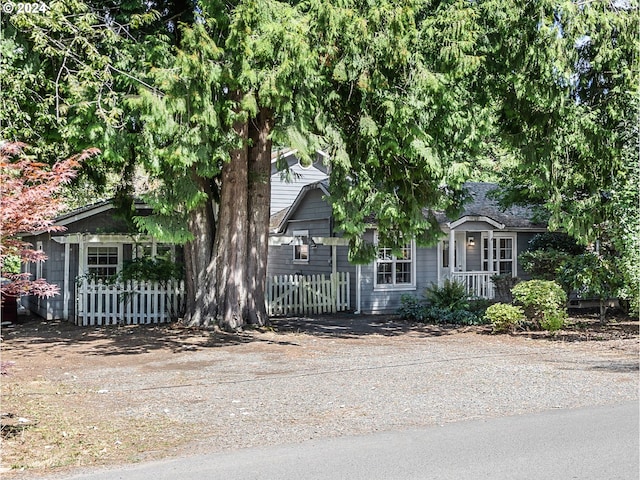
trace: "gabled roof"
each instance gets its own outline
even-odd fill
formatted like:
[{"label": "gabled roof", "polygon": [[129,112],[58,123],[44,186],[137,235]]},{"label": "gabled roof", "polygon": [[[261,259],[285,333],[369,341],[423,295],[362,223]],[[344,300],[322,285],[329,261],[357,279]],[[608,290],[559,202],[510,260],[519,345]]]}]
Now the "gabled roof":
[{"label": "gabled roof", "polygon": [[270,218],[270,233],[281,233],[285,228],[287,222],[291,217],[307,193],[311,190],[320,189],[325,195],[329,196],[329,186],[328,179],[303,186],[291,206],[274,213]]},{"label": "gabled roof", "polygon": [[[59,216],[54,221],[54,225],[59,226],[65,226],[101,213],[114,209],[113,199],[108,199],[84,206],[73,210]],[[151,208],[140,200],[135,200],[134,203],[137,209]]]},{"label": "gabled roof", "polygon": [[534,212],[531,208],[519,206],[513,206],[505,209],[501,207],[495,199],[489,193],[500,188],[497,184],[484,182],[469,182],[464,185],[471,199],[464,207],[462,214],[456,219],[449,218],[442,212],[436,212],[436,218],[440,224],[454,229],[467,221],[483,221],[492,225],[497,228],[518,229],[543,229],[547,226],[542,223],[536,223],[531,220]]},{"label": "gabled roof", "polygon": [[[485,222],[497,229],[540,230],[547,228],[545,224],[532,222],[533,210],[525,207],[515,206],[505,209],[499,206],[498,202],[489,195],[490,192],[499,188],[498,184],[483,182],[469,182],[464,185],[470,197],[470,201],[466,204],[459,218],[451,219],[441,212],[436,212],[435,215],[438,222],[443,228],[456,228],[467,222]],[[270,233],[279,233],[285,230],[287,221],[291,219],[297,207],[309,191],[318,188],[322,190],[325,195],[329,196],[328,179],[304,186],[299,193],[292,205],[272,215],[270,221]],[[424,211],[426,216],[428,211],[425,207]],[[376,220],[372,218],[372,224]]]}]

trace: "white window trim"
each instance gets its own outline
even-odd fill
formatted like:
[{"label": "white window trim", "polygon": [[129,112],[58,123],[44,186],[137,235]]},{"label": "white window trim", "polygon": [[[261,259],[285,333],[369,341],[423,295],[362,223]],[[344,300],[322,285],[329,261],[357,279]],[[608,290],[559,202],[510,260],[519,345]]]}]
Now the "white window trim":
[{"label": "white window trim", "polygon": [[[508,238],[512,239],[512,275],[514,278],[517,276],[518,266],[517,259],[518,255],[517,246],[517,233],[511,232],[493,232],[493,240],[497,241],[500,239]],[[484,264],[489,260],[485,257],[484,241],[488,239],[488,232],[481,232],[481,268],[484,268]],[[494,255],[494,264],[500,260],[496,259],[496,255]],[[499,274],[499,272],[494,270],[494,273]]]},{"label": "white window trim", "polygon": [[[374,291],[408,291],[416,289],[416,248],[415,241],[411,240],[410,244],[411,252],[411,282],[409,283],[398,284],[394,283],[390,284],[377,284],[378,272],[378,259],[376,258],[373,263],[373,277]],[[378,247],[378,237],[377,232],[374,235],[374,244]],[[395,265],[395,257],[394,255],[393,265]]]},{"label": "white window trim", "polygon": [[92,243],[86,245],[84,253],[84,262],[85,274],[89,275],[90,271],[89,260],[89,249],[95,247],[106,247],[117,248],[118,260],[116,267],[116,274],[122,271],[123,263],[123,244],[107,243]]},{"label": "white window trim", "polygon": [[134,244],[132,250],[132,259],[142,258],[143,254],[143,246],[151,246],[151,258],[154,259],[157,257],[158,246],[169,246],[171,254],[171,261],[176,262],[176,250],[174,244],[163,243],[159,243],[154,240],[150,241],[152,242],[144,243]]},{"label": "white window trim", "polygon": [[[35,263],[35,274],[34,276],[36,280],[41,279],[43,276],[43,261],[39,261]],[[43,242],[41,241],[37,241],[36,244],[36,249],[39,253],[43,251]]]},{"label": "white window trim", "polygon": [[[292,260],[294,264],[308,264],[310,261],[310,255],[311,251],[309,237],[309,230],[294,230],[293,235],[294,241],[292,247]],[[296,243],[299,237],[307,237],[307,259],[300,259],[296,258]]]}]

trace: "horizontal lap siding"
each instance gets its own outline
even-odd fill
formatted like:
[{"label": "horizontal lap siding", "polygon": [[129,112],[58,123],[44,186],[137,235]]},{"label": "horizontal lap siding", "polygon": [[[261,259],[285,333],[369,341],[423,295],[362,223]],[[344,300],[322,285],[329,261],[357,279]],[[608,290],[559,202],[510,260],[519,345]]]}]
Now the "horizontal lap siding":
[{"label": "horizontal lap siding", "polygon": [[283,179],[280,172],[276,173],[271,176],[271,204],[270,213],[271,215],[289,206],[293,203],[301,189],[306,185],[327,179],[327,175],[314,167],[305,169],[296,164],[290,165],[290,183]]},{"label": "horizontal lap siding", "polygon": [[[309,249],[309,262],[293,262],[293,245],[273,245],[269,247],[267,270],[267,276],[290,274],[330,274],[332,270],[331,263],[332,254],[330,245],[318,245]],[[312,238],[330,237],[331,233],[331,227],[330,223],[331,209],[327,202],[322,199],[322,191],[314,190],[307,193],[296,210],[294,220],[288,224],[283,236],[293,236],[294,231],[307,230]]]},{"label": "horizontal lap siding", "polygon": [[401,303],[401,298],[404,294],[422,296],[426,288],[437,282],[437,249],[416,247],[416,261],[415,266],[416,284],[415,288],[410,287],[399,289],[375,289],[374,275],[375,271],[373,263],[362,266],[361,293],[361,307],[363,313],[384,314],[392,314],[397,311]]}]

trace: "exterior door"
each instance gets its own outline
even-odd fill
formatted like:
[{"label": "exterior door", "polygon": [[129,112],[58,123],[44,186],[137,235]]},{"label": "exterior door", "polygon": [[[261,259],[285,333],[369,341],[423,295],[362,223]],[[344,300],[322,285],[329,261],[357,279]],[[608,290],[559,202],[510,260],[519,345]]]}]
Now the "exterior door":
[{"label": "exterior door", "polygon": [[[465,232],[456,232],[455,234],[454,271],[458,272],[466,270],[466,260],[465,239]],[[449,259],[449,240],[448,238],[440,242],[439,262],[441,271],[440,272],[440,278],[443,279],[448,278],[450,272]]]}]

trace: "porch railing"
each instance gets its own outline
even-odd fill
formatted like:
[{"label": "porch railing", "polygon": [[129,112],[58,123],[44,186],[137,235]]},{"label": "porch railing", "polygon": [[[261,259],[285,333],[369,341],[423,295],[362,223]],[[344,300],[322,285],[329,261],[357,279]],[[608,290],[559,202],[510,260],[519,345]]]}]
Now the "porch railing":
[{"label": "porch railing", "polygon": [[468,271],[466,272],[454,272],[450,277],[451,279],[464,285],[468,295],[481,298],[492,299],[495,297],[495,288],[491,278],[497,272],[475,271]]}]

